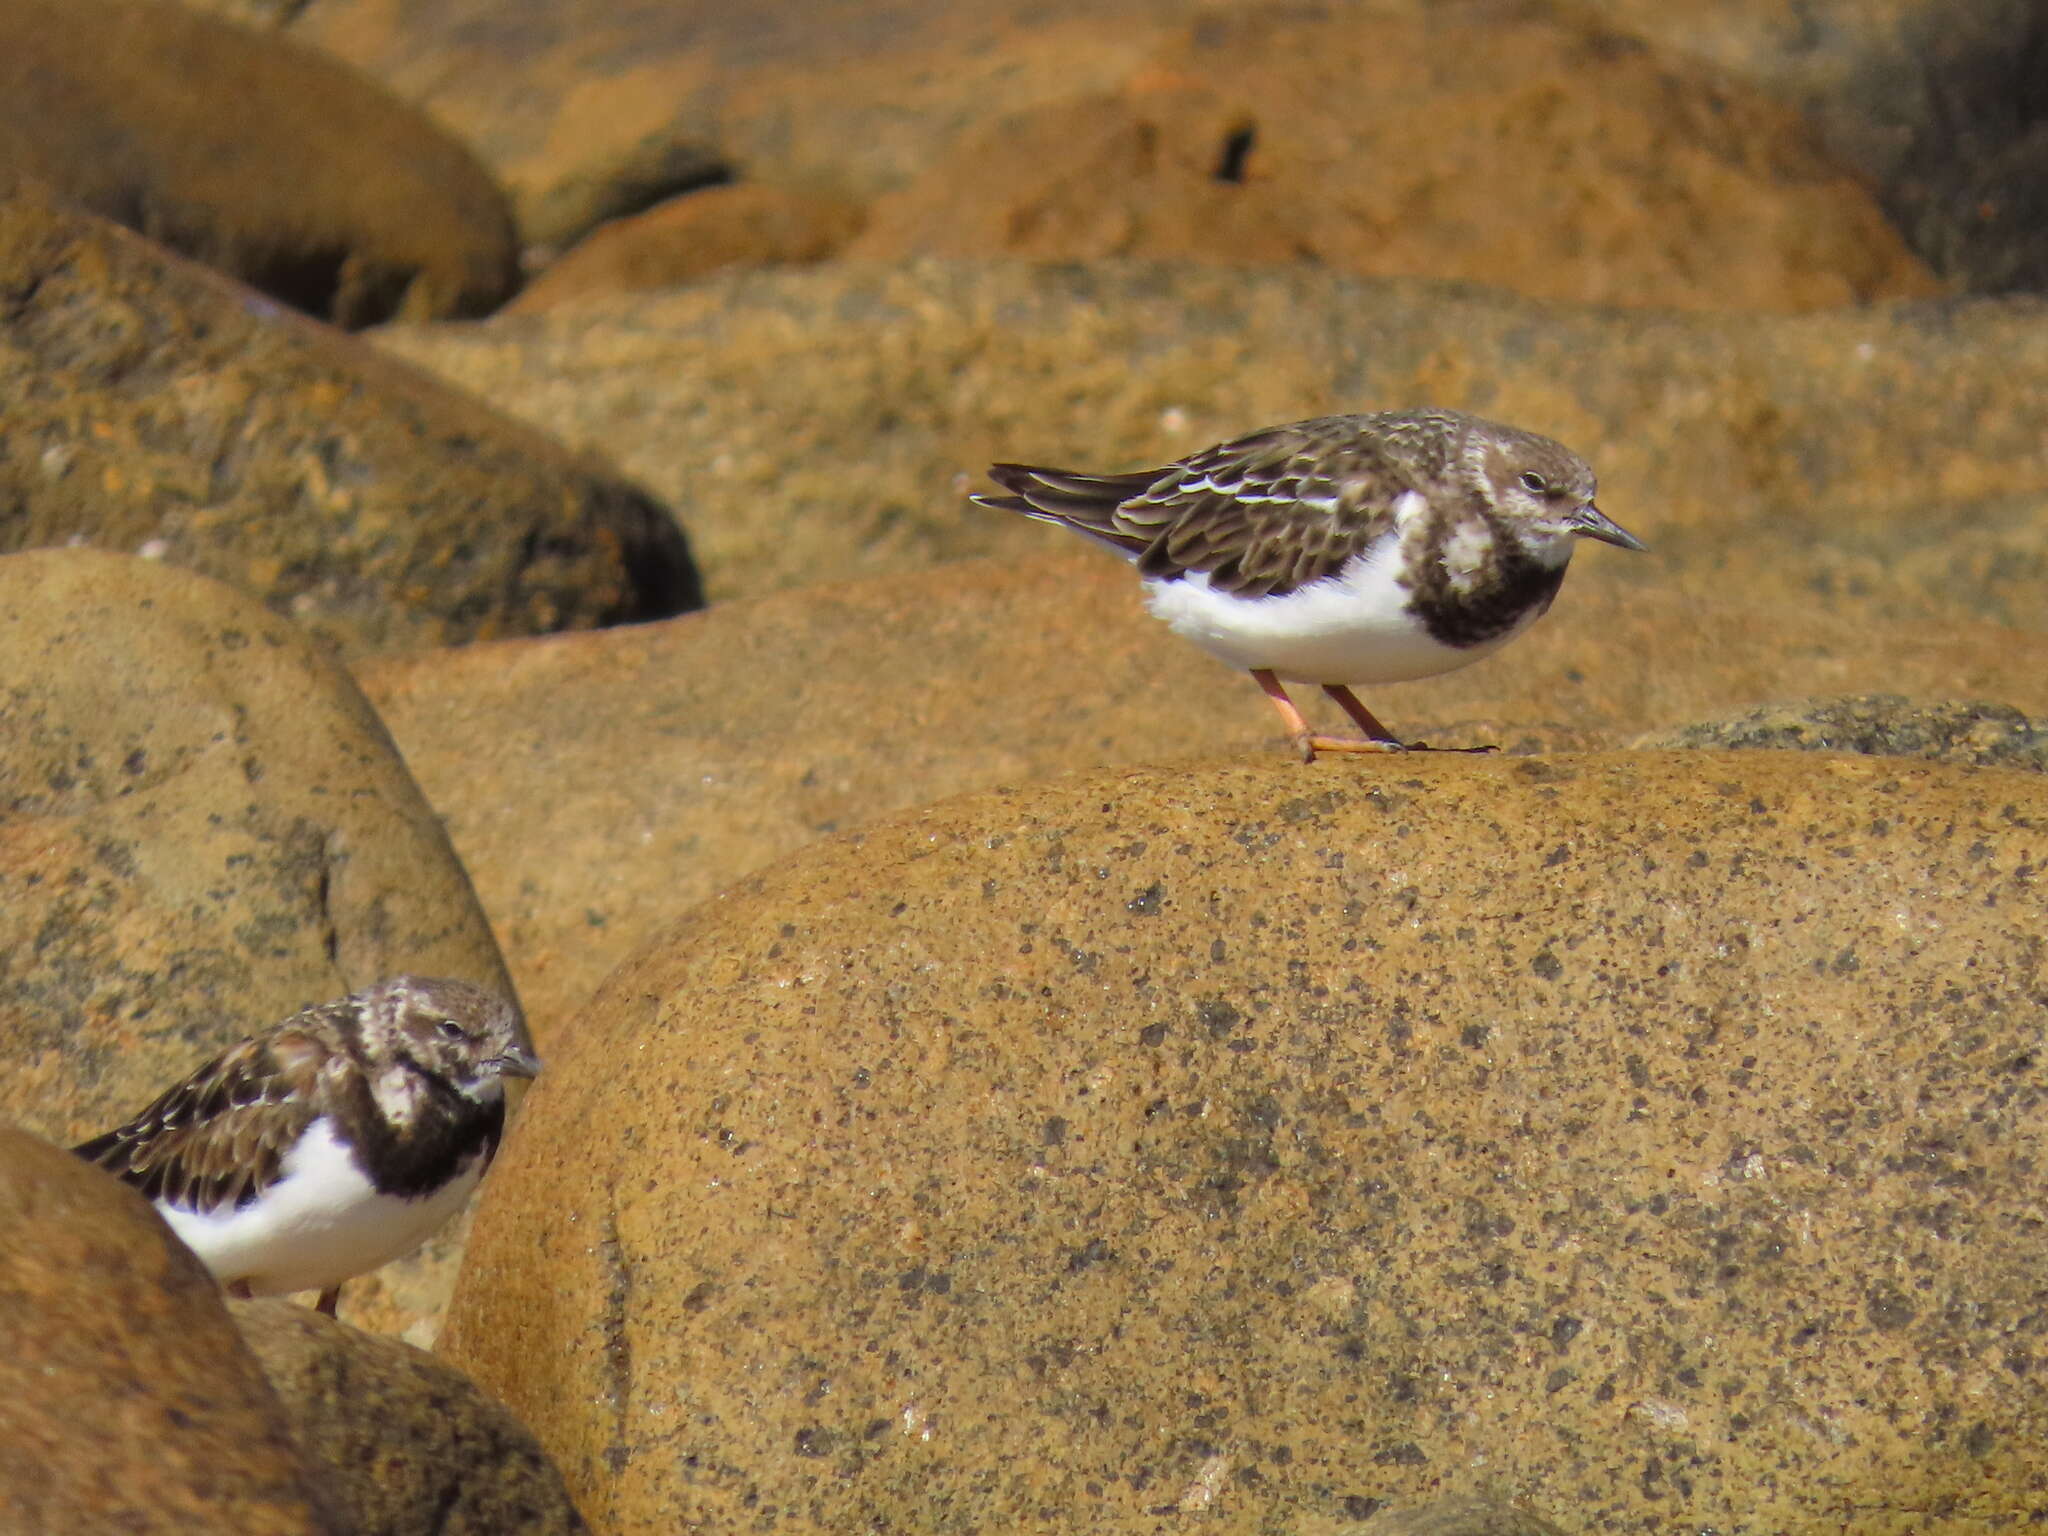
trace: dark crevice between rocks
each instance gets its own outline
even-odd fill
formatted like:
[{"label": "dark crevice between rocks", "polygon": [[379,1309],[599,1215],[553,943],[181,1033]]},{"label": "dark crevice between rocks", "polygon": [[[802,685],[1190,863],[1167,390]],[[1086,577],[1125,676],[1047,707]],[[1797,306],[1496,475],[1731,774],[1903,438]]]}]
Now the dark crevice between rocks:
[{"label": "dark crevice between rocks", "polygon": [[606,217],[621,218],[644,212],[672,198],[718,186],[733,184],[740,179],[736,167],[722,162],[693,162],[688,167],[671,176],[626,181],[616,188]]},{"label": "dark crevice between rocks", "polygon": [[626,505],[616,509],[619,515],[604,525],[618,530],[619,547],[630,593],[618,608],[601,616],[604,624],[639,623],[696,611],[705,606],[702,580],[686,535],[672,514],[651,496],[629,492]]},{"label": "dark crevice between rocks", "polygon": [[1255,124],[1247,122],[1232,129],[1224,139],[1213,176],[1216,181],[1240,185],[1246,178],[1247,162],[1256,143],[1257,131]]},{"label": "dark crevice between rocks", "polygon": [[606,1464],[614,1476],[622,1472],[631,1455],[627,1426],[631,1403],[633,1364],[627,1317],[632,1290],[632,1275],[621,1246],[615,1204],[608,1205],[602,1222],[600,1250],[606,1271],[607,1284],[602,1324],[609,1393],[612,1400],[612,1435],[602,1454]]}]

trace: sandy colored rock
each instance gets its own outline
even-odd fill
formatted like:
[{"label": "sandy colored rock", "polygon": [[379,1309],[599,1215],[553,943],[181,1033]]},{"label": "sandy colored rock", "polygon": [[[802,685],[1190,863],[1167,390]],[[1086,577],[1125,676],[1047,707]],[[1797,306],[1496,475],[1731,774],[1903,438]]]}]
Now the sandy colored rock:
[{"label": "sandy colored rock", "polygon": [[535,313],[590,296],[679,286],[726,267],[812,264],[836,253],[858,229],[863,215],[857,206],[825,196],[801,194],[777,187],[743,183],[705,188],[600,227],[552,264],[507,307],[507,313]]},{"label": "sandy colored rock", "polygon": [[485,11],[441,2],[403,7],[322,0],[296,20],[294,34],[355,63],[408,99],[421,101],[481,153],[507,187],[526,241],[564,246],[600,218],[631,209],[612,189],[635,186],[642,206],[702,182],[720,166],[754,179],[834,186],[857,199],[908,179],[956,135],[992,114],[1115,85],[1181,20],[1201,10],[1198,0],[1060,0],[1023,10],[1006,5],[899,4],[880,9],[864,0],[814,0],[766,9],[733,7],[718,0],[502,0]]},{"label": "sandy colored rock", "polygon": [[444,1348],[536,1429],[597,1530],[642,1530],[683,1517],[705,1531],[1049,1526],[1137,1532],[1190,1507],[1243,1529],[1324,1529],[1358,1495],[1400,1504],[1474,1490],[1530,1503],[1576,1531],[1965,1531],[2023,1522],[2048,1505],[2036,1314],[2042,960],[2035,894],[2048,794],[2040,775],[1794,753],[1193,765],[1102,773],[952,801],[812,847],[697,909],[607,981],[529,1099],[481,1207]]},{"label": "sandy colored rock", "polygon": [[282,1404],[284,1421],[309,1464],[320,1466],[324,1485],[347,1530],[390,1536],[555,1536],[585,1531],[555,1469],[530,1433],[503,1407],[451,1366],[396,1339],[375,1337],[281,1300],[230,1301],[234,1321]]},{"label": "sandy colored rock", "polygon": [[354,653],[660,617],[695,606],[698,591],[686,544],[669,513],[612,471],[407,367],[111,225],[24,189],[0,198],[0,499],[0,552],[70,543],[150,553],[231,582]]},{"label": "sandy colored rock", "polygon": [[227,1536],[339,1536],[353,1528],[331,1518],[317,1476],[302,1467],[277,1398],[227,1316],[211,1278],[140,1197],[65,1151],[0,1124],[0,1348],[0,1525],[12,1532],[127,1533],[137,1536],[205,1531]]},{"label": "sandy colored rock", "polygon": [[1427,1504],[1380,1512],[1355,1528],[1355,1536],[1565,1536],[1560,1528],[1533,1512],[1496,1500],[1479,1497],[1436,1500]]},{"label": "sandy colored rock", "polygon": [[[321,0],[298,19],[297,33],[359,64],[458,129],[510,183],[528,239],[561,244],[601,218],[701,182],[720,166],[754,177],[827,181],[863,198],[902,187],[990,121],[1114,92],[1175,41],[1219,19],[1276,17],[1274,6],[1194,0],[1040,0],[1031,4],[811,0],[764,9],[690,0],[496,0],[486,10],[460,0]],[[1976,197],[2037,121],[2039,15],[2029,0],[1740,0],[1714,5],[1672,5],[1659,0],[1478,4],[1384,0],[1371,6],[1289,6],[1280,18],[1420,18],[1478,29],[1538,21],[1638,35],[1659,51],[1770,92],[1821,128],[1831,153],[1879,187],[1920,248],[1972,283],[1998,282],[2048,250],[2023,198],[1986,208]],[[1606,70],[1569,83],[1573,98],[1598,98]]]},{"label": "sandy colored rock", "polygon": [[[455,976],[505,991],[511,985],[467,876],[373,711],[344,672],[303,632],[217,582],[155,563],[90,551],[49,551],[0,557],[0,909],[0,1116],[67,1146],[118,1123],[220,1050],[291,1013],[400,972]],[[451,1238],[344,1291],[343,1314],[380,1328],[431,1327],[446,1293],[457,1248]]]},{"label": "sandy colored rock", "polygon": [[2008,705],[1980,702],[1917,702],[1893,693],[1784,703],[1650,734],[1633,745],[1649,748],[1738,748],[1840,752],[1913,757],[1994,767],[2048,772],[2048,726]]},{"label": "sandy colored rock", "polygon": [[1662,591],[1678,576],[1703,589],[1908,618],[1971,616],[2031,627],[2048,608],[2048,465],[2039,426],[2048,416],[2048,328],[2038,301],[1972,301],[1785,317],[1626,313],[1530,303],[1499,294],[1298,269],[923,263],[718,275],[686,291],[461,327],[391,328],[379,338],[394,350],[579,445],[601,450],[686,514],[710,592],[719,599],[980,554],[1043,554],[1056,531],[964,504],[998,458],[1113,470],[1160,464],[1259,426],[1337,412],[1435,403],[1555,435],[1587,457],[1601,475],[1601,505],[1654,546],[1629,579]]},{"label": "sandy colored rock", "polygon": [[1476,281],[1547,299],[1599,304],[1786,311],[1937,294],[1939,285],[1888,224],[1871,191],[1820,152],[1810,129],[1788,106],[1620,36],[1529,19],[1478,26],[1457,10],[1402,17],[1327,10],[1218,16],[1193,29],[1114,95],[1054,102],[990,124],[902,190],[882,197],[849,255],[857,259],[1018,255],[1065,261],[1127,256],[1250,264],[1305,261],[1345,272]]},{"label": "sandy colored rock", "polygon": [[[678,913],[805,842],[940,797],[1089,768],[1225,753],[1281,755],[1278,723],[1251,683],[1178,640],[1142,612],[1135,583],[1120,562],[1085,552],[1010,566],[979,564],[785,593],[656,625],[376,661],[359,674],[480,887],[544,1049],[612,967]],[[1578,558],[1553,613],[1500,655],[1459,673],[1366,695],[1397,731],[1442,745],[1499,744],[1511,753],[1630,744],[1640,735],[1819,694],[1902,689],[1937,714],[1950,696],[2002,699],[2033,712],[2048,706],[2048,636],[1968,624],[1900,626],[1732,603],[1708,591],[1643,592],[1625,585],[1627,558],[1595,549]]]},{"label": "sandy colored rock", "polygon": [[279,34],[259,32],[164,0],[10,0],[0,11],[0,167],[43,180],[79,204],[342,325],[484,313],[509,293],[516,279],[516,245],[507,200],[477,158],[424,114],[339,61]]}]

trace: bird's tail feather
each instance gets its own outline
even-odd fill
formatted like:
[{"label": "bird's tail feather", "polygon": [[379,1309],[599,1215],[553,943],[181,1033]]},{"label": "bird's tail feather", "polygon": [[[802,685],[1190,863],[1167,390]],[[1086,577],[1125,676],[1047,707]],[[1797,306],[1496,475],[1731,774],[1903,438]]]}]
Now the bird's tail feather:
[{"label": "bird's tail feather", "polygon": [[1161,471],[1153,470],[1117,475],[1100,475],[1000,462],[989,469],[989,476],[1011,496],[975,495],[969,498],[977,504],[1068,527],[1103,542],[1129,558],[1135,557],[1146,541],[1135,541],[1115,524],[1115,512],[1125,502],[1146,492],[1158,479]]}]

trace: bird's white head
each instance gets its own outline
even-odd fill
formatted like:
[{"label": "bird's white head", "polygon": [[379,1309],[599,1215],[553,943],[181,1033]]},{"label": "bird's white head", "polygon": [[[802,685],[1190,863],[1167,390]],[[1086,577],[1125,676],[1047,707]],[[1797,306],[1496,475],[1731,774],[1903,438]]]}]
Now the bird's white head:
[{"label": "bird's white head", "polygon": [[519,1010],[511,1000],[461,980],[405,975],[381,983],[357,995],[359,1037],[377,1095],[387,1112],[403,1118],[424,1077],[436,1079],[468,1098],[483,1104],[502,1097],[505,1077],[533,1078],[541,1065],[527,1042]]},{"label": "bird's white head", "polygon": [[1594,503],[1596,480],[1590,465],[1559,443],[1539,435],[1492,424],[1477,424],[1466,440],[1463,466],[1472,489],[1533,558],[1558,567],[1566,563],[1577,538],[1589,538],[1640,552],[1647,546],[1603,514]]}]

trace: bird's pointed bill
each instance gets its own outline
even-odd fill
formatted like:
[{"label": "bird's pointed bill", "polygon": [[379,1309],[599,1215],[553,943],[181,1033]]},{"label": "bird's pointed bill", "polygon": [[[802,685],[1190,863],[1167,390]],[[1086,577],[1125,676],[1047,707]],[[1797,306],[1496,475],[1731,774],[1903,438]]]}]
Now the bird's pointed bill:
[{"label": "bird's pointed bill", "polygon": [[1570,523],[1574,533],[1632,551],[1646,552],[1648,546],[1610,519],[1589,501],[1571,516]]}]

